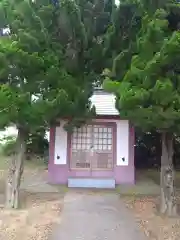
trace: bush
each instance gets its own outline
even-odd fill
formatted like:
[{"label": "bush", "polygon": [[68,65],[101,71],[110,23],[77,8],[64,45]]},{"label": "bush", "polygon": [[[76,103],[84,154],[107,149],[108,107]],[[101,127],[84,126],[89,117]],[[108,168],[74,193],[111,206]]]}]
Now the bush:
[{"label": "bush", "polygon": [[31,156],[35,155],[37,156],[44,157],[49,148],[49,143],[47,139],[45,138],[45,134],[39,133],[35,133],[37,134],[29,134],[29,136],[27,142],[27,155],[31,157]]},{"label": "bush", "polygon": [[5,156],[9,156],[13,154],[15,150],[16,139],[13,137],[9,136],[4,139],[5,141],[4,145],[3,143],[2,146],[2,152]]},{"label": "bush", "polygon": [[[47,163],[48,155],[49,144],[48,140],[43,137],[43,135],[39,134],[29,134],[29,136],[27,140],[27,144],[26,155],[27,160],[29,160],[35,157],[35,158],[40,157],[41,159],[45,159],[45,163]],[[4,138],[5,142],[2,146],[2,152],[5,156],[9,156],[13,154],[15,150],[16,138],[8,136],[9,137]]]}]

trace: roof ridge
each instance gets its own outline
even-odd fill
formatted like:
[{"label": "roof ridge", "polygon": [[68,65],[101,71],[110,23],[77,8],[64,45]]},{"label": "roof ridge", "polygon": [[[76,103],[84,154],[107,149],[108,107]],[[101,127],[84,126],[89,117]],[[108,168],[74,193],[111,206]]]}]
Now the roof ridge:
[{"label": "roof ridge", "polygon": [[116,108],[116,96],[112,93],[107,92],[103,91],[100,90],[99,92],[98,90],[94,92],[90,98],[91,104],[93,106],[96,108],[96,114],[99,115],[119,115],[119,113],[117,109]]}]

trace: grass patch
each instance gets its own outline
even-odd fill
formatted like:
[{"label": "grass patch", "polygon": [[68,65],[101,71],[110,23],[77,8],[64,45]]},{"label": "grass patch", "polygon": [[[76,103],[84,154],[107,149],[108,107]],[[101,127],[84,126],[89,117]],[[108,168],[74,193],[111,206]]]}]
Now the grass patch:
[{"label": "grass patch", "polygon": [[[141,175],[143,175],[150,179],[158,185],[160,185],[160,170],[158,169],[148,169],[150,170],[145,170],[141,171]],[[179,170],[175,172],[175,186],[179,188],[180,188],[180,172]]]},{"label": "grass patch", "polygon": [[47,169],[48,168],[47,164],[44,163],[43,159],[33,159],[31,160],[27,160],[24,162],[25,166],[25,168],[31,169],[35,168],[40,169]]},{"label": "grass patch", "polygon": [[142,185],[136,184],[134,185],[121,185],[117,186],[116,190],[120,195],[127,196],[134,196],[138,197],[139,195],[139,197],[148,196],[155,196],[159,194],[159,190],[158,186],[154,185],[155,184],[149,185],[149,187],[146,185]]},{"label": "grass patch", "polygon": [[9,158],[2,155],[0,155],[0,170],[6,170],[8,165],[8,162]]},{"label": "grass patch", "polygon": [[[26,160],[24,161],[24,165],[25,169],[47,169],[47,164],[45,164],[43,159],[33,159],[31,160]],[[0,170],[7,170],[9,159],[10,161],[10,157],[5,157],[7,156],[0,155]]]},{"label": "grass patch", "polygon": [[149,169],[151,170],[148,170],[145,172],[146,176],[157,184],[160,185],[160,170],[153,169]]}]

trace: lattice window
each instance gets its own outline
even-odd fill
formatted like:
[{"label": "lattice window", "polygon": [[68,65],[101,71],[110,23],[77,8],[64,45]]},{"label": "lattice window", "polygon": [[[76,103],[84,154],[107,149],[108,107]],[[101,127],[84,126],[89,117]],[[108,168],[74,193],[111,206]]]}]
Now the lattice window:
[{"label": "lattice window", "polygon": [[94,150],[104,150],[111,151],[112,149],[112,144],[113,132],[111,127],[101,127],[97,125],[95,125],[94,128],[94,143],[93,141]]},{"label": "lattice window", "polygon": [[94,155],[94,156],[91,163],[92,167],[92,169],[107,169],[109,170],[113,168],[113,155],[112,153],[96,152]]},{"label": "lattice window", "polygon": [[81,128],[75,129],[72,135],[71,140],[71,160],[70,164],[71,168],[78,168],[89,169],[87,168],[96,169],[112,169],[113,167],[113,128],[108,126],[94,125],[89,125]]},{"label": "lattice window", "polygon": [[75,150],[89,150],[91,148],[92,142],[92,126],[85,126],[81,128],[76,128],[73,133],[72,136],[72,149]]},{"label": "lattice window", "polygon": [[83,126],[85,127],[73,129],[75,130],[74,131],[71,138],[71,145],[72,149],[71,162],[70,164],[71,168],[82,168],[87,169],[85,168],[90,168],[89,150],[90,150],[92,143],[92,126]]},{"label": "lattice window", "polygon": [[87,152],[82,151],[78,151],[76,152],[72,151],[72,155],[71,168],[90,168],[90,162],[88,157]]}]

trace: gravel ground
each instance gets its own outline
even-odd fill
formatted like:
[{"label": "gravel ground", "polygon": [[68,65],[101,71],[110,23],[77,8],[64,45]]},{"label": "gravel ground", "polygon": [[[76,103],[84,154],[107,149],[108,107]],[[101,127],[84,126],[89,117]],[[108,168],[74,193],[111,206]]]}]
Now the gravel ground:
[{"label": "gravel ground", "polygon": [[42,169],[34,168],[30,169],[25,169],[22,181],[22,186],[20,196],[20,209],[16,210],[7,210],[3,208],[4,204],[5,182],[6,173],[4,170],[0,170],[0,240],[21,240],[19,239],[28,240],[47,240],[51,234],[54,224],[60,221],[60,212],[61,212],[64,193],[64,190],[58,189],[58,190],[45,183],[47,173],[48,172]]},{"label": "gravel ground", "polygon": [[[57,225],[51,240],[93,240],[117,240],[121,239],[126,240],[141,240],[147,239],[138,227],[138,225],[135,220],[130,211],[126,207],[122,201],[119,197],[119,195],[114,192],[100,191],[95,193],[90,190],[81,191],[73,189],[69,189],[65,196],[63,210],[61,214],[61,224]],[[73,218],[76,221],[72,221]]]},{"label": "gravel ground", "polygon": [[21,192],[21,199],[23,199],[23,207],[19,210],[6,210],[2,208],[0,210],[0,239],[5,240],[21,240],[19,239],[28,240],[46,240],[51,233],[53,225],[60,221],[60,213],[62,206],[61,199],[59,194],[45,193],[41,193],[39,194],[35,193]]},{"label": "gravel ground", "polygon": [[147,237],[151,240],[179,240],[180,238],[180,218],[168,218],[157,215],[156,206],[159,200],[157,197],[122,197],[125,202],[127,207],[132,210],[136,218],[140,228],[143,230]]}]

